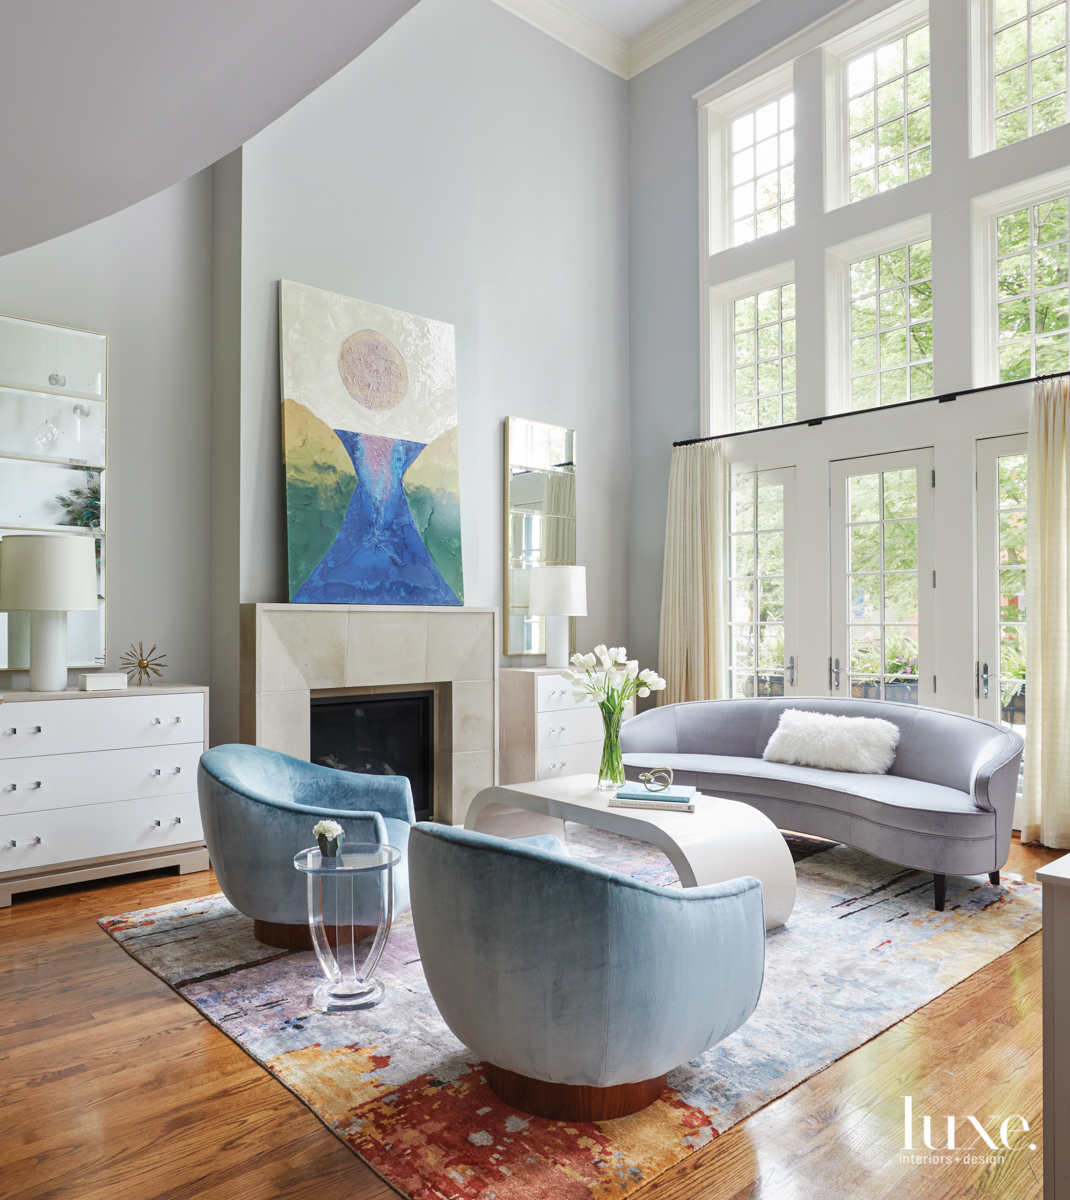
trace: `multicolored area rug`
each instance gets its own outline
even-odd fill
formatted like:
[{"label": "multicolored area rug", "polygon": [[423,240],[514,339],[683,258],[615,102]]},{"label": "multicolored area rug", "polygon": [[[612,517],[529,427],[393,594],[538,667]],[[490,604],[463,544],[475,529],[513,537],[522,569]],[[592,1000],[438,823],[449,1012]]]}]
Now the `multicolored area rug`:
[{"label": "multicolored area rug", "polygon": [[[933,912],[931,876],[899,868],[842,846],[821,851],[801,841],[793,844],[800,889],[790,924],[768,934],[765,982],[758,1008],[744,1027],[699,1058],[669,1073],[669,1087],[653,1106],[628,1118],[596,1123],[563,1123],[522,1115],[499,1101],[486,1085],[479,1061],[447,1030],[427,990],[408,914],[396,921],[380,970],[387,994],[380,1006],[362,1013],[326,1016],[309,1010],[310,995],[320,976],[314,954],[277,952],[253,939],[252,922],[235,911],[221,895],[102,919],[100,925],[136,959],[170,985],[288,1087],[389,1184],[414,1200],[602,1200],[629,1195],[748,1115],[872,1038],[1036,932],[1041,926],[1040,887],[1007,875],[999,888],[986,879],[950,879],[946,912]],[[567,826],[571,853],[661,885],[679,885],[669,861],[650,845],[577,826]]]}]

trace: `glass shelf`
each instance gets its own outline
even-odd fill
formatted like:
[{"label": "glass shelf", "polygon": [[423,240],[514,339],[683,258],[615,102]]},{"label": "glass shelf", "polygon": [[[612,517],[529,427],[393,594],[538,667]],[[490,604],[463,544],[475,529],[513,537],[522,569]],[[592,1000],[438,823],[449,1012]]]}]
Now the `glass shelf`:
[{"label": "glass shelf", "polygon": [[105,465],[106,437],[106,406],[104,402],[0,387],[0,455],[70,464],[77,463],[100,467]]}]

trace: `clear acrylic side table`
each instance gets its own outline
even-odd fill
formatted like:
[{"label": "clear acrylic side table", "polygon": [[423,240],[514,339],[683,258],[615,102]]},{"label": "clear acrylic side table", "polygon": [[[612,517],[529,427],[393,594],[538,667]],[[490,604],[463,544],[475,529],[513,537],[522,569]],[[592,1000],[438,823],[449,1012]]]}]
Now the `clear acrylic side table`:
[{"label": "clear acrylic side table", "polygon": [[[316,847],[300,851],[294,858],[295,868],[306,873],[308,880],[308,913],[313,943],[325,980],[313,992],[313,1007],[322,1012],[342,1012],[371,1007],[380,1002],[384,991],[383,985],[372,979],[388,939],[393,917],[393,867],[400,861],[401,853],[390,845],[374,843],[348,843],[337,858],[324,858]],[[373,937],[364,937],[369,891],[378,893],[378,919]],[[332,925],[335,937],[330,939],[326,929]]]}]

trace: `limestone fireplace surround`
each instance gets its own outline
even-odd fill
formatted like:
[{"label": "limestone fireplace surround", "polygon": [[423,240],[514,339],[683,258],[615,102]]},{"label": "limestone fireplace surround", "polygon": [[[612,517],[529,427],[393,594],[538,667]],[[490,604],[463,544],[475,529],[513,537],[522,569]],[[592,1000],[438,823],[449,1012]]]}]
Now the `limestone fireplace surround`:
[{"label": "limestone fireplace surround", "polygon": [[498,782],[497,609],[472,607],[361,606],[269,603],[241,605],[241,663],[240,740],[308,760],[310,741],[310,698],[314,695],[337,695],[433,688],[435,695],[435,816],[440,822],[462,824],[469,804],[479,790]]}]

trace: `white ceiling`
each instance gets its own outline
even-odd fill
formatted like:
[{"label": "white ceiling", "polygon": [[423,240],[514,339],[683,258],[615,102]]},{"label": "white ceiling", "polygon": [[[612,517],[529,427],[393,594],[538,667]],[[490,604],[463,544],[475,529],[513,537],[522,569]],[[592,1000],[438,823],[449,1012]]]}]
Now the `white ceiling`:
[{"label": "white ceiling", "polygon": [[680,6],[682,0],[569,0],[573,6],[627,40],[639,33]]},{"label": "white ceiling", "polygon": [[33,245],[120,210],[186,178],[237,148],[350,62],[410,9],[415,0],[82,0],[8,0],[2,4],[3,28],[0,44],[0,255]]}]

